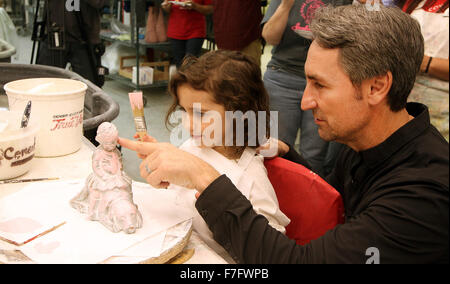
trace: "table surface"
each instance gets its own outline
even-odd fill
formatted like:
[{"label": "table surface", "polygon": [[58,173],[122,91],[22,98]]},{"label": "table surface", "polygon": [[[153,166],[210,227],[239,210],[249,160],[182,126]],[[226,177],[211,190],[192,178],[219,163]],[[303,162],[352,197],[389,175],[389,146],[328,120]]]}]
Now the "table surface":
[{"label": "table surface", "polygon": [[[61,180],[80,179],[84,178],[90,174],[92,170],[91,163],[92,153],[95,148],[93,144],[83,137],[83,142],[80,150],[72,154],[60,157],[48,158],[34,158],[32,162],[33,163],[30,171],[18,179],[39,178],[58,178]],[[184,263],[188,264],[223,264],[227,263],[223,258],[216,253],[203,242],[195,231],[193,231],[186,248],[194,248],[194,254],[189,260]],[[0,199],[20,190],[31,183],[17,183],[15,184],[0,184]],[[16,247],[5,242],[0,241],[0,251],[5,250],[12,250]]]}]

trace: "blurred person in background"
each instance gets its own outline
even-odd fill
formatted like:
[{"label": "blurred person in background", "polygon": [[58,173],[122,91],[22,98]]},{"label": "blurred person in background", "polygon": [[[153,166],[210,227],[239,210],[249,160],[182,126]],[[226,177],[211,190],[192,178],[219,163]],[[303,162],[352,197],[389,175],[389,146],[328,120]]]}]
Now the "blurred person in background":
[{"label": "blurred person in background", "polygon": [[396,3],[403,11],[409,14],[419,22],[425,42],[425,46],[424,57],[413,89],[408,100],[422,103],[428,106],[431,118],[431,122],[449,142],[449,0],[397,0]]},{"label": "blurred person in background", "polygon": [[261,39],[261,28],[260,24],[262,19],[261,0],[213,0],[214,9],[213,16],[214,34],[216,46],[220,49],[239,51],[252,57],[258,65],[261,65],[262,46]]},{"label": "blurred person in background", "polygon": [[318,129],[311,111],[302,111],[300,105],[306,84],[304,69],[307,54],[311,41],[311,34],[309,27],[314,11],[318,8],[327,4],[341,5],[351,4],[352,0],[335,1],[331,0],[272,0],[262,21],[263,28],[262,35],[268,44],[273,45],[272,57],[268,64],[264,77],[265,86],[269,93],[271,110],[278,111],[279,129],[278,127],[279,139],[294,147],[298,131],[300,130],[300,153],[309,163],[314,171],[324,178],[334,166],[337,154],[341,148],[341,144],[334,142],[327,142],[320,138],[317,131]]},{"label": "blurred person in background", "polygon": [[171,4],[175,1],[169,1],[165,0],[161,5],[162,9],[167,13],[169,13],[167,36],[171,44],[174,61],[173,63],[178,67],[180,67],[184,57],[189,54],[196,56],[200,56],[204,40],[206,36],[206,22],[205,15],[211,14],[213,11],[212,0],[176,1],[180,4]]},{"label": "blurred person in background", "polygon": [[100,87],[104,85],[104,78],[99,71],[101,67],[101,56],[104,52],[104,47],[100,39],[100,30],[101,10],[109,0],[80,0],[78,6],[75,1],[73,6],[67,5],[67,1],[55,0],[46,0],[44,7],[45,27],[43,33],[40,37],[40,43],[38,53],[36,60],[36,64],[48,65],[63,68],[70,62],[73,71]]}]

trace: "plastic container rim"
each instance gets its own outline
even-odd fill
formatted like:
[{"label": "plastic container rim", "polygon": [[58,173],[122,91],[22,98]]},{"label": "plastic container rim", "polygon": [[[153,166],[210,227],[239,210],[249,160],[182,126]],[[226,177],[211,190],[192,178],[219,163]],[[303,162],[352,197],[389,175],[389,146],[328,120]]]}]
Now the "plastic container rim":
[{"label": "plastic container rim", "polygon": [[[86,91],[88,87],[85,83],[78,80],[62,78],[43,77],[41,78],[34,78],[22,79],[9,82],[3,86],[7,94],[9,93],[26,96],[41,97],[50,97],[65,96],[74,94],[78,94]],[[76,82],[80,84],[80,88],[76,90],[73,90],[61,92],[50,92],[34,94],[32,93],[27,93],[26,91],[17,89],[12,86],[13,84],[17,84],[24,81],[37,80],[42,80],[44,79],[50,79],[60,81],[67,81]]]}]

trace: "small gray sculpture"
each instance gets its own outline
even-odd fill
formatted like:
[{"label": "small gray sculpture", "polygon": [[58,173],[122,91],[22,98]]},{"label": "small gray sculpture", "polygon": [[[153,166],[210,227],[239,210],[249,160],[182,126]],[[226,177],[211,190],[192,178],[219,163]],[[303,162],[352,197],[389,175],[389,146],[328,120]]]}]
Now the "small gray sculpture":
[{"label": "small gray sculpture", "polygon": [[81,192],[70,201],[71,206],[84,214],[87,214],[90,220],[98,221],[110,230],[116,232],[134,233],[138,228],[142,227],[142,217],[137,207],[133,202],[133,198],[131,186],[132,181],[123,171],[120,151],[116,148],[118,137],[118,132],[116,127],[112,124],[108,122],[104,122],[98,127],[96,139],[100,144],[95,151],[92,158],[92,164],[93,172],[87,177],[85,186]]}]

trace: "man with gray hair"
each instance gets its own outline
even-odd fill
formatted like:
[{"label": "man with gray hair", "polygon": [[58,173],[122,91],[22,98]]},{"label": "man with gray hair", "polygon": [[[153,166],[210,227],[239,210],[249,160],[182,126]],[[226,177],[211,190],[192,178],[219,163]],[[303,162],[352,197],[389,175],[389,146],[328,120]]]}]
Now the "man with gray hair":
[{"label": "man with gray hair", "polygon": [[[196,206],[217,240],[239,263],[449,263],[449,145],[431,124],[426,106],[416,103],[406,103],[422,60],[424,47],[419,24],[408,15],[397,8],[367,9],[362,5],[335,7],[327,7],[318,9],[310,26],[314,39],[309,50],[305,67],[307,82],[301,105],[303,110],[312,110],[322,138],[328,141],[336,141],[348,146],[340,153],[335,170],[327,177],[327,181],[341,193],[345,208],[345,223],[338,225],[319,238],[304,245],[298,245],[287,237],[271,228],[265,218],[255,213],[250,203],[225,175],[221,176],[208,164],[166,144],[144,143],[120,139],[120,145],[150,156],[140,165],[149,167],[151,172],[141,171],[141,175],[153,186],[161,187],[167,182],[183,185],[200,191]],[[297,160],[296,152],[279,142],[285,158]]]}]

